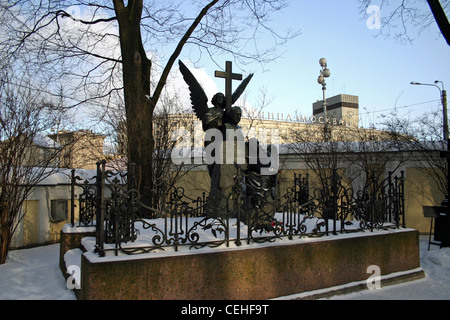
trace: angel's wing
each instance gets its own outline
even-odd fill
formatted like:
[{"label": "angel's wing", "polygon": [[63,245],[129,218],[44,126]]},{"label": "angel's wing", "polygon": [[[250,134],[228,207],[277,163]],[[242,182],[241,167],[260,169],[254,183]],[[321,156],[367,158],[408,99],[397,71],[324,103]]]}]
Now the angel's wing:
[{"label": "angel's wing", "polygon": [[203,119],[208,110],[208,99],[203,89],[188,68],[183,64],[181,60],[179,60],[179,67],[185,81],[188,85],[190,92],[190,96],[192,107],[195,113],[200,120]]},{"label": "angel's wing", "polygon": [[253,74],[250,74],[247,78],[242,81],[238,87],[234,92],[232,95],[232,104],[234,104],[239,98],[245,90],[245,89],[253,76]]}]

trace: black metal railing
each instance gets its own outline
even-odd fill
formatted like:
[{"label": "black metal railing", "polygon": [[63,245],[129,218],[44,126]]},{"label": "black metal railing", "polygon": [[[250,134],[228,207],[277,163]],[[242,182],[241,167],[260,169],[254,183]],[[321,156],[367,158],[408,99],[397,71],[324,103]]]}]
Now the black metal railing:
[{"label": "black metal railing", "polygon": [[[76,226],[75,219],[75,208],[78,207],[78,227],[87,226],[93,226],[96,215],[96,211],[98,206],[97,200],[98,202],[97,192],[98,180],[94,184],[87,179],[83,180],[80,176],[75,175],[77,170],[73,169],[71,171],[70,188],[71,186],[71,223],[72,227]],[[100,171],[98,167],[96,176],[94,176],[94,179],[97,179]],[[78,193],[76,189],[82,190]],[[76,198],[79,200],[76,203]]]},{"label": "black metal railing", "polygon": [[[75,206],[76,189],[79,190],[79,226],[93,225],[95,218],[96,234],[96,250],[102,257],[109,251],[131,254],[144,253],[171,248],[176,251],[181,247],[198,248],[237,245],[273,241],[282,238],[314,237],[382,228],[394,228],[405,227],[404,192],[404,175],[394,176],[391,172],[385,180],[376,179],[374,172],[362,190],[356,192],[349,186],[344,183],[337,170],[333,170],[328,185],[320,187],[311,187],[308,175],[295,174],[292,183],[281,197],[250,195],[244,190],[246,174],[238,168],[234,186],[231,194],[223,195],[230,204],[230,209],[224,214],[216,216],[207,216],[204,209],[208,198],[206,193],[195,199],[187,197],[183,188],[172,188],[162,209],[157,210],[142,203],[136,186],[133,171],[127,176],[122,173],[105,170],[105,162],[99,162],[94,182],[85,181],[79,184],[80,178],[72,174],[72,205]],[[143,210],[151,210],[156,219],[144,219]],[[73,207],[71,221],[75,225]]]}]

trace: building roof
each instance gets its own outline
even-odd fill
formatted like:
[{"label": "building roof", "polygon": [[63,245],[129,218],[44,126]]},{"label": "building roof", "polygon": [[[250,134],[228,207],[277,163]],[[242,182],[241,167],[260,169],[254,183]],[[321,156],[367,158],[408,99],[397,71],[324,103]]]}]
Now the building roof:
[{"label": "building roof", "polygon": [[37,133],[34,138],[33,141],[33,142],[37,147],[48,148],[59,148],[61,147],[59,143],[52,139],[47,135],[41,133]]},{"label": "building roof", "polygon": [[[52,174],[49,170],[48,172],[51,173],[36,185],[42,185],[46,186],[51,185],[68,185],[71,183],[72,169],[49,169],[54,171]],[[83,184],[86,180],[90,184],[94,184],[96,181],[97,170],[81,169],[75,169],[75,176],[78,177],[77,182],[79,184]],[[124,183],[124,177],[120,183]],[[109,184],[108,178],[105,183]],[[36,168],[36,170],[40,170],[43,168]],[[118,178],[122,178],[118,175],[117,176]],[[118,172],[114,172],[115,174]],[[116,177],[116,175],[113,176]]]},{"label": "building roof", "polygon": [[444,141],[346,141],[340,141],[331,143],[323,142],[294,143],[284,144],[280,144],[279,149],[279,154],[286,154],[299,153],[302,149],[308,153],[330,153],[330,150],[337,153],[354,152],[352,153],[371,152],[391,152],[414,151],[422,150],[435,151],[445,150],[448,147]]}]

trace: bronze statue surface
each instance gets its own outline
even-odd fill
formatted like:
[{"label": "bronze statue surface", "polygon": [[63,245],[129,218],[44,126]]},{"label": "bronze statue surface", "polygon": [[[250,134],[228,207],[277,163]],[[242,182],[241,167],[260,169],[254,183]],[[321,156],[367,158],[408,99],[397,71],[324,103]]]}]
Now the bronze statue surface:
[{"label": "bronze statue surface", "polygon": [[[242,75],[233,73],[231,62],[226,61],[226,71],[216,71],[215,76],[226,79],[226,93],[216,93],[211,100],[213,107],[208,107],[208,99],[203,89],[190,71],[183,63],[179,60],[180,71],[189,88],[192,107],[198,119],[202,121],[202,127],[205,132],[205,150],[211,150],[214,161],[207,161],[208,171],[211,179],[210,190],[205,209],[206,215],[213,218],[229,216],[236,213],[236,196],[242,199],[238,204],[241,208],[243,222],[252,219],[265,228],[272,222],[275,210],[274,201],[275,197],[274,192],[276,177],[270,176],[266,177],[260,174],[261,165],[258,161],[256,165],[249,164],[249,156],[259,157],[268,155],[258,146],[255,155],[249,155],[249,142],[245,142],[244,136],[239,125],[242,113],[241,108],[233,105],[242,94],[253,76],[252,73],[241,82],[237,89],[232,93],[232,80],[242,80]],[[236,185],[237,171],[238,166],[242,175],[238,183],[242,183],[241,194],[233,194],[233,189]],[[239,151],[242,151],[243,162],[239,162]],[[223,161],[225,157],[228,161]]]}]

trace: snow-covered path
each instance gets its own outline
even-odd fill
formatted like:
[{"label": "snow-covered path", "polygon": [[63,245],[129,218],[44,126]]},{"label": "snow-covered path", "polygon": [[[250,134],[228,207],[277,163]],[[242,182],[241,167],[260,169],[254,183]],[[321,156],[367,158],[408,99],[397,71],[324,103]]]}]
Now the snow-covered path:
[{"label": "snow-covered path", "polygon": [[75,293],[67,288],[66,281],[59,267],[59,244],[44,246],[28,249],[14,250],[9,252],[9,259],[7,263],[0,266],[0,299],[17,300],[76,300]]}]

